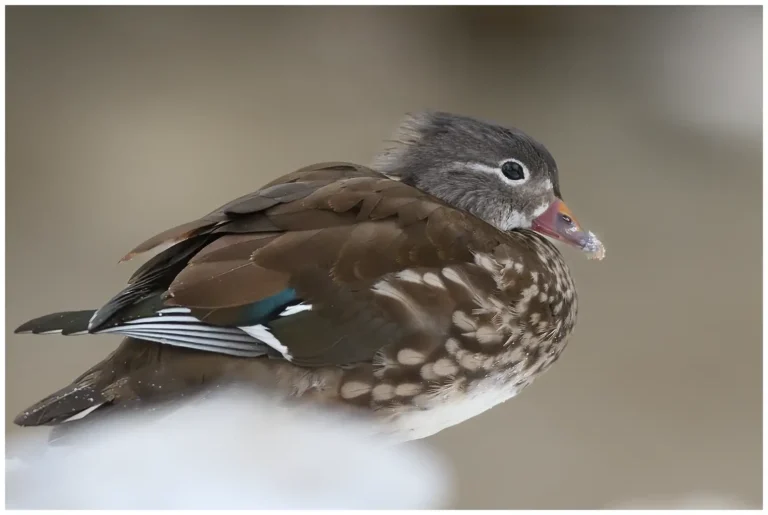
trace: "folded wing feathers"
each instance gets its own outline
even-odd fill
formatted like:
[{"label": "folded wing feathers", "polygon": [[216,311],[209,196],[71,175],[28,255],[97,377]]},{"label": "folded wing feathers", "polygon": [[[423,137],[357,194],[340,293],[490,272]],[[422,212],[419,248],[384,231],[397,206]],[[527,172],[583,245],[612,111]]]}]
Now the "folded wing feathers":
[{"label": "folded wing feathers", "polygon": [[[309,168],[303,171],[309,180],[301,182],[278,182],[253,193],[243,196],[220,207],[202,218],[171,228],[156,235],[137,246],[120,261],[126,261],[137,255],[153,249],[162,244],[177,243],[199,234],[216,230],[221,223],[236,220],[238,215],[245,215],[260,212],[279,204],[283,204],[302,199],[321,187],[333,181],[336,177],[322,177],[329,174],[320,173],[317,180],[311,180],[312,171],[331,170],[335,167],[355,170],[358,167],[352,167],[341,164],[330,163]],[[301,173],[297,173],[297,178],[301,178]],[[338,173],[329,175],[340,175]]]},{"label": "folded wing feathers", "polygon": [[[267,354],[267,346],[281,353],[287,359],[291,359],[287,349],[263,324],[246,327],[228,327],[205,324],[191,315],[184,314],[190,309],[178,307],[165,309],[152,316],[128,321],[120,325],[97,331],[94,334],[104,334],[115,333],[155,342],[243,357],[255,357]],[[286,316],[310,309],[311,306],[300,304],[284,309],[281,315]]]},{"label": "folded wing feathers", "polygon": [[[456,238],[452,231],[412,225],[429,217],[442,205],[419,191],[388,179],[366,168],[343,163],[327,163],[306,168],[277,180],[258,191],[232,201],[199,219],[168,230],[151,238],[135,248],[128,257],[170,242],[173,246],[152,259],[133,275],[133,291],[122,292],[126,298],[114,299],[122,310],[123,300],[138,300],[144,292],[143,286],[160,286],[166,293],[165,304],[179,307],[154,316],[129,321],[102,330],[95,325],[96,332],[114,332],[148,340],[235,355],[265,355],[267,345],[290,358],[288,350],[263,324],[239,328],[214,326],[199,322],[180,306],[214,310],[245,305],[276,294],[289,286],[294,272],[309,258],[338,281],[370,280],[422,260],[434,261],[443,243]],[[289,307],[279,315],[283,318],[312,308],[300,305]],[[411,225],[425,244],[423,249],[412,241]]]}]

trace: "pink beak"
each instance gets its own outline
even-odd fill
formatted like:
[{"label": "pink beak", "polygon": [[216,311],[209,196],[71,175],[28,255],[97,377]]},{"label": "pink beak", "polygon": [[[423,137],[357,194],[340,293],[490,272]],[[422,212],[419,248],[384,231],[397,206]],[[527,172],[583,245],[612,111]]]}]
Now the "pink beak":
[{"label": "pink beak", "polygon": [[583,230],[564,202],[557,198],[545,212],[533,221],[531,228],[535,231],[578,248],[595,258],[602,259],[605,254],[605,249],[602,243],[597,239],[593,233]]}]

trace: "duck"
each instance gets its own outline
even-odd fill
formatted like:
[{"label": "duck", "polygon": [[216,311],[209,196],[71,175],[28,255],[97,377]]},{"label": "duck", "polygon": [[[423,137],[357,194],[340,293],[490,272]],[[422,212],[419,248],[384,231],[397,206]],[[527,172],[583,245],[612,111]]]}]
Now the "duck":
[{"label": "duck", "polygon": [[558,245],[574,246],[591,259],[603,259],[606,247],[592,232],[584,230],[561,197],[557,163],[546,147],[520,129],[442,110],[407,113],[388,142],[368,166],[347,162],[315,163],[283,176],[198,218],[161,232],[135,247],[122,261],[153,251],[154,255],[134,272],[123,289],[98,309],[58,312],[22,323],[15,333],[78,335],[118,334],[124,338],[116,350],[61,389],[22,411],[13,421],[20,426],[54,426],[54,433],[115,414],[147,409],[227,385],[246,385],[290,405],[304,403],[348,410],[370,419],[376,433],[403,442],[424,438],[472,418],[518,395],[559,359],[575,327],[579,304],[573,278]]}]

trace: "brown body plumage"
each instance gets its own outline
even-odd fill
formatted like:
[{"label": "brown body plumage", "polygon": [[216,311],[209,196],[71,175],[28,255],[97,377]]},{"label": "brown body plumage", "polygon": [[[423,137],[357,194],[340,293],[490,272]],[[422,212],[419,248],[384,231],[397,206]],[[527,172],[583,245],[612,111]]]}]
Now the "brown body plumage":
[{"label": "brown body plumage", "polygon": [[[38,319],[22,326],[18,331],[47,332],[64,327],[64,334],[84,332],[83,321],[87,314],[87,332],[115,332],[129,336],[115,352],[64,389],[21,413],[15,422],[22,425],[59,424],[90,410],[87,420],[125,408],[141,408],[233,382],[246,382],[292,399],[317,401],[356,409],[384,423],[378,429],[404,440],[426,436],[477,414],[517,394],[559,357],[573,328],[577,310],[576,290],[559,250],[531,230],[504,231],[403,181],[350,163],[324,163],[294,172],[193,222],[168,230],[138,246],[128,257],[168,243],[174,244],[138,269],[127,288],[97,312]],[[261,324],[241,328],[255,303],[274,298],[290,291],[299,300],[282,305]],[[144,329],[136,320],[176,321],[183,329]],[[191,330],[183,318],[191,316],[203,322]],[[216,340],[197,338],[216,334]]]}]

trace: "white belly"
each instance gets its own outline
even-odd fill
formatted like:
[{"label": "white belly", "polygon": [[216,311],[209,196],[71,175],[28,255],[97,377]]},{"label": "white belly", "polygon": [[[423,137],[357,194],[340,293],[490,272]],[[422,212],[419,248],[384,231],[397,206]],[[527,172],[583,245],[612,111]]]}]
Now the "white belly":
[{"label": "white belly", "polygon": [[498,381],[487,380],[479,383],[467,393],[454,395],[447,398],[438,397],[425,409],[411,409],[398,413],[388,420],[387,432],[398,441],[406,441],[424,438],[474,417],[515,396],[519,390],[509,385],[500,386]]}]

